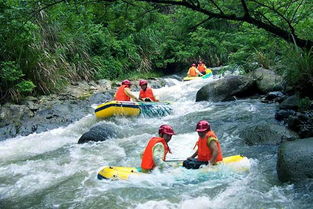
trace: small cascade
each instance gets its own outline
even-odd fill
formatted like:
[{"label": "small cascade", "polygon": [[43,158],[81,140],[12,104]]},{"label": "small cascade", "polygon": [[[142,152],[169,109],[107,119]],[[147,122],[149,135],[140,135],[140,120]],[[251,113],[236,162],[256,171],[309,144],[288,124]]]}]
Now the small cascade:
[{"label": "small cascade", "polygon": [[166,116],[172,113],[172,109],[169,103],[162,103],[158,104],[156,103],[152,104],[146,103],[144,103],[140,105],[141,116],[142,115],[144,117],[161,117]]}]

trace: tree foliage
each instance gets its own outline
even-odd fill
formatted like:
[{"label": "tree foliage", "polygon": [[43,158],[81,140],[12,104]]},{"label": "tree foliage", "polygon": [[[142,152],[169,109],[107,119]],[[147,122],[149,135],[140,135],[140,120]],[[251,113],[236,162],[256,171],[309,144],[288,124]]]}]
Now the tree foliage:
[{"label": "tree foliage", "polygon": [[[288,78],[293,76],[293,80],[288,79],[292,85],[299,85],[306,79],[309,88],[313,87],[310,76],[300,77],[301,72],[312,75],[311,54],[307,57],[308,49],[312,46],[313,34],[312,1],[304,0],[281,1],[273,0],[233,0],[229,1],[203,0],[105,0],[97,1],[83,0],[79,1],[67,0],[13,0],[5,1],[1,0],[0,5],[0,90],[1,102],[8,98],[13,98],[17,100],[23,95],[55,92],[71,81],[97,79],[105,78],[110,79],[124,78],[128,76],[154,72],[161,73],[168,73],[187,69],[191,63],[201,60],[206,62],[207,66],[234,65],[240,66],[246,71],[250,71],[259,66],[280,70]],[[290,56],[294,57],[299,62],[290,63]],[[290,49],[295,45],[303,49]],[[298,52],[290,55],[290,50]]]}]

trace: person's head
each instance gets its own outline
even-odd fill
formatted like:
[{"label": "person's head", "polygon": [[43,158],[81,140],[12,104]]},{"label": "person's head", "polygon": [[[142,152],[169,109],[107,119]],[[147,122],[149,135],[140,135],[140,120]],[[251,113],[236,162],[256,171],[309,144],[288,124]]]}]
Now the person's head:
[{"label": "person's head", "polygon": [[148,83],[146,80],[140,80],[139,83],[139,87],[140,85],[141,89],[146,90]]},{"label": "person's head", "polygon": [[199,64],[203,64],[203,62],[201,61],[199,61]]},{"label": "person's head", "polygon": [[166,142],[169,142],[171,139],[173,134],[174,136],[175,134],[175,133],[173,129],[170,125],[161,125],[159,128],[159,136],[165,139]]},{"label": "person's head", "polygon": [[199,137],[203,138],[206,134],[207,132],[211,130],[211,128],[209,122],[205,120],[201,120],[197,123],[196,127],[196,131],[198,132]]},{"label": "person's head", "polygon": [[196,64],[194,63],[193,62],[192,67],[196,67]]},{"label": "person's head", "polygon": [[128,80],[123,80],[122,83],[122,85],[126,85],[129,89],[131,85],[131,82]]}]

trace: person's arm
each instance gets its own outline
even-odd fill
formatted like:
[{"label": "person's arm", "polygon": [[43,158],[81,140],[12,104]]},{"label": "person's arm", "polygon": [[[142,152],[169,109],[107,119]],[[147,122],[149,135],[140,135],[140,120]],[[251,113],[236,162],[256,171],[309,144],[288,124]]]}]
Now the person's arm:
[{"label": "person's arm", "polygon": [[212,154],[212,157],[209,162],[210,162],[211,165],[216,165],[216,161],[218,154],[218,149],[217,144],[215,140],[216,140],[216,139],[212,137],[208,139],[208,144]]},{"label": "person's arm", "polygon": [[161,169],[162,169],[169,166],[163,159],[165,150],[163,145],[162,143],[158,143],[154,145],[152,151],[153,149],[153,160],[156,166],[160,168]]},{"label": "person's arm", "polygon": [[129,88],[125,88],[124,90],[125,94],[131,98],[136,101],[140,101],[139,100],[136,96],[134,96]]},{"label": "person's arm", "polygon": [[191,159],[195,158],[198,154],[198,149],[192,156],[187,158],[187,159]]},{"label": "person's arm", "polygon": [[204,75],[200,72],[199,71],[196,67],[195,70],[196,68],[196,73],[201,76],[202,76]]},{"label": "person's arm", "polygon": [[158,97],[156,97],[152,89],[151,88],[151,92],[153,97],[155,101],[155,102],[159,102],[159,101]]}]

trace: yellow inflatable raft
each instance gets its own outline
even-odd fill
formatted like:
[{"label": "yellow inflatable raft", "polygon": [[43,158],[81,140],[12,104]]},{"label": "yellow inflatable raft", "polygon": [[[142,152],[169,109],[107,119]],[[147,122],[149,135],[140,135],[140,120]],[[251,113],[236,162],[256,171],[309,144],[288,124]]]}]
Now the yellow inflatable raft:
[{"label": "yellow inflatable raft", "polygon": [[214,74],[212,74],[212,70],[207,68],[206,70],[206,74],[200,77],[190,77],[188,76],[183,78],[183,81],[187,81],[201,79],[205,79],[210,77]]},{"label": "yellow inflatable raft", "polygon": [[[141,168],[133,167],[122,167],[108,166],[104,166],[98,173],[98,179],[125,180],[126,180],[131,176],[132,176],[149,175],[141,172]],[[225,157],[221,163],[219,165],[215,166],[206,167],[198,169],[200,173],[201,172],[212,172],[217,171],[224,165],[237,172],[239,172],[248,171],[250,168],[250,164],[248,158],[240,155],[235,155],[233,156]],[[182,166],[183,161],[179,161],[174,164],[174,167],[178,167]]]},{"label": "yellow inflatable raft", "polygon": [[151,117],[154,116],[162,116],[170,114],[171,109],[168,102],[141,102],[121,101],[111,101],[98,105],[95,110],[95,114],[97,118],[106,118],[117,115],[128,116],[136,116],[140,114],[144,114]]}]

